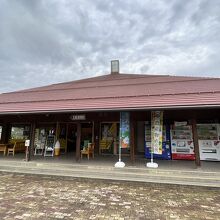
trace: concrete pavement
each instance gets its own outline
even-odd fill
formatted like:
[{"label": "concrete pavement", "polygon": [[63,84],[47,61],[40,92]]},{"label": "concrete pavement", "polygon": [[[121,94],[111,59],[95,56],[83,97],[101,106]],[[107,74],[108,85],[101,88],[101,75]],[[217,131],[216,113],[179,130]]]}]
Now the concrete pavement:
[{"label": "concrete pavement", "polygon": [[55,176],[33,175],[0,172],[0,220],[20,219],[25,220],[45,219],[49,220],[60,219],[70,219],[79,220],[90,219],[125,220],[166,220],[171,219],[180,220],[196,220],[205,219],[214,220],[219,219],[220,213],[220,205],[219,188],[202,187],[145,183],[124,181],[102,180],[84,178],[62,177]]}]

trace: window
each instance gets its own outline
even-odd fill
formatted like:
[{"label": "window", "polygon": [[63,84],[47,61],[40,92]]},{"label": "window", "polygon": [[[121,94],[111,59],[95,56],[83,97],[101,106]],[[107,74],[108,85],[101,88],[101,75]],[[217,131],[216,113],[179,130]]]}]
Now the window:
[{"label": "window", "polygon": [[23,135],[24,129],[23,127],[15,127],[13,126],[11,130],[11,139],[23,139]]},{"label": "window", "polygon": [[2,126],[0,126],[0,141],[2,138]]},{"label": "window", "polygon": [[19,140],[28,139],[30,135],[30,126],[19,125],[17,126],[12,126],[11,131],[11,139],[17,139]]}]

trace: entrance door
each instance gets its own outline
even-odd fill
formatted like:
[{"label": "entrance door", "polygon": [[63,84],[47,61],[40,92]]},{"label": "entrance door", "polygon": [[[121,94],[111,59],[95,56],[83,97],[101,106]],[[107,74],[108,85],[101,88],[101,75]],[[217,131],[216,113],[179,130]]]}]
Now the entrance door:
[{"label": "entrance door", "polygon": [[72,123],[70,124],[68,124],[67,140],[67,152],[76,152],[76,147],[77,131],[77,125]]},{"label": "entrance door", "polygon": [[[81,123],[81,141],[80,146],[81,150],[83,148],[85,143],[91,143],[94,141],[93,136],[93,123],[89,122],[84,122],[86,123]],[[76,152],[76,148],[77,132],[77,124],[71,123],[69,125],[68,123],[67,144],[67,151],[70,152]]]},{"label": "entrance door", "polygon": [[93,123],[91,122],[86,123],[88,122],[84,123],[82,123],[81,126],[81,148],[82,148],[89,143],[90,143],[94,142],[93,133]]},{"label": "entrance door", "polygon": [[145,141],[144,137],[145,139],[144,128],[145,124],[144,121],[138,121],[137,124],[136,136],[137,138],[137,152],[135,153],[142,155],[144,155],[144,145]]}]

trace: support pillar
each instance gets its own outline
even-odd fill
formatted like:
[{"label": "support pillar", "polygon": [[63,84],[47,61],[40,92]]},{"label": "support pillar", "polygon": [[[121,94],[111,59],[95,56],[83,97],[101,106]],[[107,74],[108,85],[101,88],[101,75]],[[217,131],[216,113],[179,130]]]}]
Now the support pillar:
[{"label": "support pillar", "polygon": [[201,164],[199,150],[198,134],[197,131],[196,123],[196,119],[192,119],[191,122],[192,120],[192,126],[193,140],[194,146],[195,158],[195,162],[196,166],[199,166],[200,168]]},{"label": "support pillar", "polygon": [[2,134],[1,141],[3,143],[8,143],[10,134],[10,125],[8,124],[3,124],[2,130]]},{"label": "support pillar", "polygon": [[135,119],[131,119],[130,128],[131,133],[130,136],[131,141],[130,144],[131,142],[130,147],[130,158],[132,163],[134,164],[135,160],[135,135],[136,125],[136,121],[133,120]]},{"label": "support pillar", "polygon": [[96,154],[99,154],[99,138],[100,140],[99,133],[99,128],[100,130],[99,126],[99,123],[100,122],[96,121],[94,123],[94,141],[93,141],[95,144],[95,149],[94,149]]},{"label": "support pillar", "polygon": [[7,125],[8,124],[2,124],[2,129],[1,140],[0,138],[1,143],[7,143],[6,139],[7,127],[6,129]]},{"label": "support pillar", "polygon": [[76,148],[76,161],[79,161],[80,159],[80,150],[81,136],[81,124],[79,121],[77,124],[77,133]]},{"label": "support pillar", "polygon": [[59,131],[58,133],[59,129],[59,122],[56,122],[56,133],[55,131],[56,138],[56,142],[59,138]]},{"label": "support pillar", "polygon": [[30,144],[28,157],[28,161],[32,159],[34,155],[34,147],[35,133],[36,123],[32,123],[31,125],[30,138]]}]

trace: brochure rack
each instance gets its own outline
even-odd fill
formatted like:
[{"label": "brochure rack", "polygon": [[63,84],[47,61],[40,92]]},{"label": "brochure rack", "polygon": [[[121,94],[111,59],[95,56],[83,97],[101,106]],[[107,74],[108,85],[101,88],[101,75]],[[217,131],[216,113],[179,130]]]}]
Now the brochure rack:
[{"label": "brochure rack", "polygon": [[45,131],[40,129],[36,129],[35,132],[35,139],[34,144],[35,148],[34,151],[34,155],[43,155],[44,153],[46,139],[45,135]]},{"label": "brochure rack", "polygon": [[53,157],[54,155],[55,138],[55,135],[49,134],[47,137],[45,149],[44,154],[45,158],[47,156],[49,156]]}]

